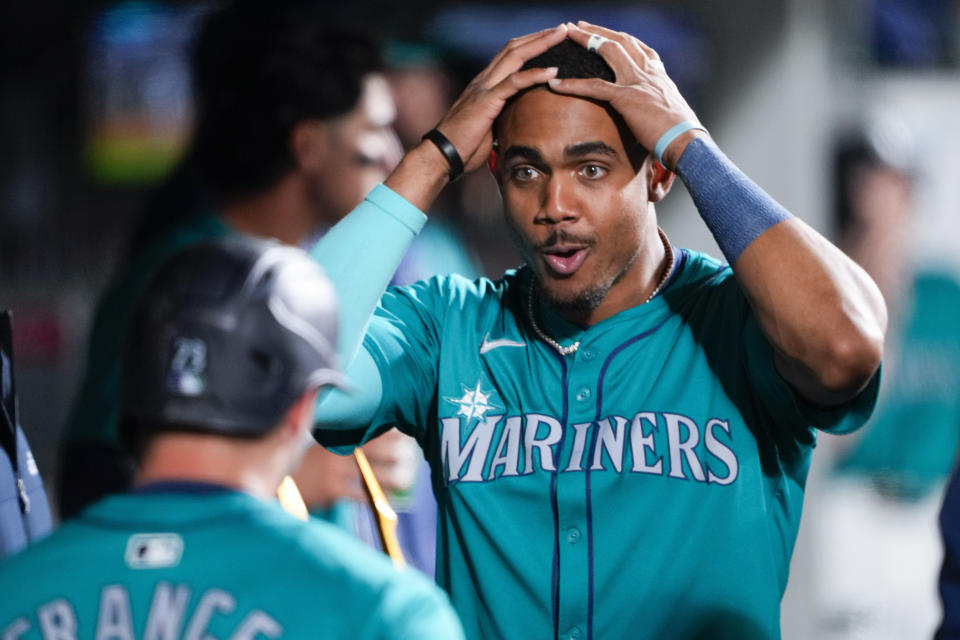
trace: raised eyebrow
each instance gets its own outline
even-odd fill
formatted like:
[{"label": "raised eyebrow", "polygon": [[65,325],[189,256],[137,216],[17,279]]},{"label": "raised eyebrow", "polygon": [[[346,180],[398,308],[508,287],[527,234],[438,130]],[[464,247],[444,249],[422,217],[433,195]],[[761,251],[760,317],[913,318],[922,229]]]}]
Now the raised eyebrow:
[{"label": "raised eyebrow", "polygon": [[599,154],[613,156],[618,156],[617,151],[602,141],[591,141],[570,145],[564,149],[564,155],[569,158],[575,158],[593,154]]},{"label": "raised eyebrow", "polygon": [[543,158],[539,151],[531,147],[514,145],[508,148],[503,154],[503,162],[507,162],[516,158],[535,164],[543,164]]}]

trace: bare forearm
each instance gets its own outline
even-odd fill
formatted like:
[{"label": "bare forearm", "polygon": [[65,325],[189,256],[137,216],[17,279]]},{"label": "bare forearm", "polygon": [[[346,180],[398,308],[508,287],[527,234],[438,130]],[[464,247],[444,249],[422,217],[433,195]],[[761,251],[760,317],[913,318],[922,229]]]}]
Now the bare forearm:
[{"label": "bare forearm", "polygon": [[745,249],[734,266],[734,271],[746,294],[761,327],[776,348],[778,370],[808,400],[824,405],[838,404],[855,395],[872,377],[880,363],[887,320],[885,305],[878,288],[863,270],[822,236],[799,219],[791,218],[772,227],[758,237]]},{"label": "bare forearm", "polygon": [[438,149],[430,142],[420,142],[422,143],[407,153],[401,162],[386,180],[384,184],[403,197],[409,202],[422,211],[428,210],[447,183],[449,167],[445,159]]}]

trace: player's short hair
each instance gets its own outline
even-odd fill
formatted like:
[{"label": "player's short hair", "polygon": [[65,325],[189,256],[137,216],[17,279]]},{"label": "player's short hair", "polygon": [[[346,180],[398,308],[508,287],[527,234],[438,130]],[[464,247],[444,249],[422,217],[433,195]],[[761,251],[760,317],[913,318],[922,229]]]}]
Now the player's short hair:
[{"label": "player's short hair", "polygon": [[200,177],[218,198],[228,201],[254,194],[272,185],[295,166],[288,138],[295,124],[307,119],[326,119],[347,113],[359,103],[365,75],[383,69],[379,44],[354,29],[332,25],[330,17],[315,9],[279,10],[271,3],[240,2],[212,14],[201,29],[194,46],[192,68],[197,117],[192,153]]},{"label": "player's short hair", "polygon": [[562,79],[569,78],[598,78],[611,82],[615,82],[615,73],[601,55],[590,51],[569,39],[565,39],[537,56],[529,60],[522,66],[522,70],[553,67],[558,67],[557,77]]},{"label": "player's short hair", "polygon": [[294,403],[308,390],[329,385],[344,386],[344,378],[336,366],[337,308],[334,288],[319,266],[302,250],[273,241],[239,234],[188,248],[170,259],[151,282],[133,313],[123,355],[119,433],[123,446],[139,458],[145,442],[160,432],[195,432],[242,438],[258,438],[271,432]]},{"label": "player's short hair", "polygon": [[[596,78],[610,82],[615,82],[615,73],[602,56],[585,48],[569,39],[564,40],[529,60],[522,66],[521,70],[554,67],[558,69],[556,77],[560,79],[573,78],[581,78],[585,79]],[[495,140],[499,137],[502,116],[516,100],[530,91],[549,86],[543,83],[522,90],[509,98],[494,123],[493,132]],[[620,115],[610,110],[613,118],[626,142],[633,139]],[[643,160],[646,154],[641,148],[639,153],[632,154],[631,159],[636,165]]]}]

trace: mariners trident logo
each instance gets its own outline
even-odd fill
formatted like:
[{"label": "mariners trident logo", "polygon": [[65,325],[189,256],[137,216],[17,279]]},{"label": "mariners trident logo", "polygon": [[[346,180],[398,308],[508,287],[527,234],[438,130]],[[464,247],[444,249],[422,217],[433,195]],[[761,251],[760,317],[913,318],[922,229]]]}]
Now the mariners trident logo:
[{"label": "mariners trident logo", "polygon": [[493,393],[484,393],[482,389],[482,383],[479,379],[476,384],[472,389],[462,384],[463,394],[460,398],[444,397],[446,401],[458,405],[459,409],[456,415],[461,415],[466,417],[468,421],[473,418],[483,418],[487,411],[503,409],[489,400]]}]

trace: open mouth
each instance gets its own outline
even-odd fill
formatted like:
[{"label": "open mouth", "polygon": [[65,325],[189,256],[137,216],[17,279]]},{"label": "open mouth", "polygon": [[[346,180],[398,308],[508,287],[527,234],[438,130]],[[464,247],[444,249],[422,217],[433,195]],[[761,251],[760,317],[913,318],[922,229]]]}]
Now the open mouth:
[{"label": "open mouth", "polygon": [[588,252],[588,248],[583,246],[555,246],[543,252],[543,257],[549,269],[558,275],[565,276],[569,276],[579,269],[586,257]]}]

